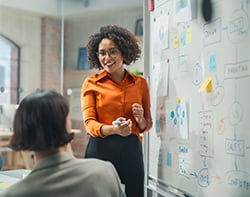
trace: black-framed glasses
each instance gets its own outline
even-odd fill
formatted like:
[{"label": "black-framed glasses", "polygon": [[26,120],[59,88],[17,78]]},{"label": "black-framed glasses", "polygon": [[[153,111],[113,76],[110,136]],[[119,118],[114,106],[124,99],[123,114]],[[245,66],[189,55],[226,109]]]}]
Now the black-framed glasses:
[{"label": "black-framed glasses", "polygon": [[99,58],[105,58],[108,53],[108,55],[109,57],[114,58],[121,52],[117,49],[113,48],[109,49],[108,51],[102,50],[100,50],[100,51],[96,53]]}]

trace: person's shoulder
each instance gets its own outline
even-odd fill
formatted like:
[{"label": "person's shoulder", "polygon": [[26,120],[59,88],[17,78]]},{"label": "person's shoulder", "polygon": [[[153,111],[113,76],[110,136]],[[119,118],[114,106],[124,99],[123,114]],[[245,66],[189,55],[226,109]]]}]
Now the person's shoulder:
[{"label": "person's shoulder", "polygon": [[143,81],[146,81],[145,77],[141,75],[134,75],[135,78]]},{"label": "person's shoulder", "polygon": [[85,82],[95,82],[99,80],[107,75],[107,73],[103,71],[99,72],[98,72],[89,76],[88,75],[85,79]]},{"label": "person's shoulder", "polygon": [[99,73],[96,73],[91,75],[86,77],[85,80],[86,81],[96,81],[97,77],[98,79]]},{"label": "person's shoulder", "polygon": [[77,158],[78,162],[82,163],[81,165],[88,169],[88,171],[93,173],[94,174],[104,174],[102,173],[106,174],[108,170],[109,172],[114,171],[115,171],[114,168],[113,164],[111,162],[98,159],[93,158],[89,158],[87,159],[78,159]]},{"label": "person's shoulder", "polygon": [[138,83],[146,85],[147,83],[147,81],[145,77],[141,75],[138,75],[132,74],[134,81]]},{"label": "person's shoulder", "polygon": [[95,166],[98,167],[98,166],[101,167],[105,167],[111,165],[109,164],[113,165],[108,161],[106,161],[94,158],[89,158],[85,159],[76,159],[77,161],[83,163],[85,165]]}]

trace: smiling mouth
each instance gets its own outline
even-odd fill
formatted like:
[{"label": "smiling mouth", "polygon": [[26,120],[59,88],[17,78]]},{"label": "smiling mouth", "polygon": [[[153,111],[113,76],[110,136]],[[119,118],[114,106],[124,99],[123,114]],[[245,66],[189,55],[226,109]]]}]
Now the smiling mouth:
[{"label": "smiling mouth", "polygon": [[115,63],[116,62],[112,62],[110,63],[106,63],[105,66],[110,67],[114,65]]}]

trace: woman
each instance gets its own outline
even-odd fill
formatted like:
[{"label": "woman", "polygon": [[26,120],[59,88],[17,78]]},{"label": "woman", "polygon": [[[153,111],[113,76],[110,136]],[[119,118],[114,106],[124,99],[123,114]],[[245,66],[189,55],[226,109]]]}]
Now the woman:
[{"label": "woman", "polygon": [[69,155],[65,151],[65,146],[74,138],[71,132],[71,123],[69,115],[69,106],[67,100],[61,95],[54,91],[38,91],[24,98],[20,104],[15,115],[14,124],[14,133],[11,141],[11,145],[14,150],[27,150],[34,151],[37,162],[30,173],[22,180],[9,188],[2,194],[0,194],[1,197],[50,197],[54,196],[77,197],[81,196],[90,197],[111,197],[124,196],[122,190],[119,178],[113,166],[110,162],[106,162],[95,159],[77,159]]},{"label": "woman", "polygon": [[81,99],[83,117],[86,130],[90,136],[85,155],[88,158],[97,158],[113,162],[123,184],[125,184],[125,189],[127,197],[143,197],[144,174],[143,155],[142,153],[141,134],[149,130],[152,126],[152,121],[150,109],[150,103],[149,88],[146,80],[142,77],[131,74],[124,68],[124,64],[129,65],[140,57],[141,51],[137,41],[134,35],[123,27],[112,25],[100,27],[100,32],[90,36],[90,39],[87,45],[89,63],[93,67],[104,71],[86,78],[82,86]]}]

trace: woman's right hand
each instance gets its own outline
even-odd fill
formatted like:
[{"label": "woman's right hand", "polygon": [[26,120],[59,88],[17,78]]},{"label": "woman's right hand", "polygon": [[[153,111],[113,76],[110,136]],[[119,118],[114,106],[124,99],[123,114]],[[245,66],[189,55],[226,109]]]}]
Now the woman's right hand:
[{"label": "woman's right hand", "polygon": [[131,119],[126,120],[125,118],[121,117],[118,118],[112,122],[112,125],[103,125],[101,128],[101,133],[103,136],[107,136],[115,134],[122,136],[127,136],[131,135],[132,131],[132,123]]},{"label": "woman's right hand", "polygon": [[131,119],[126,120],[125,118],[121,118],[121,117],[119,118],[115,121],[113,122],[116,123],[112,125],[115,127],[115,131],[116,130],[118,135],[123,136],[127,136],[131,135],[132,131],[132,123]]}]

